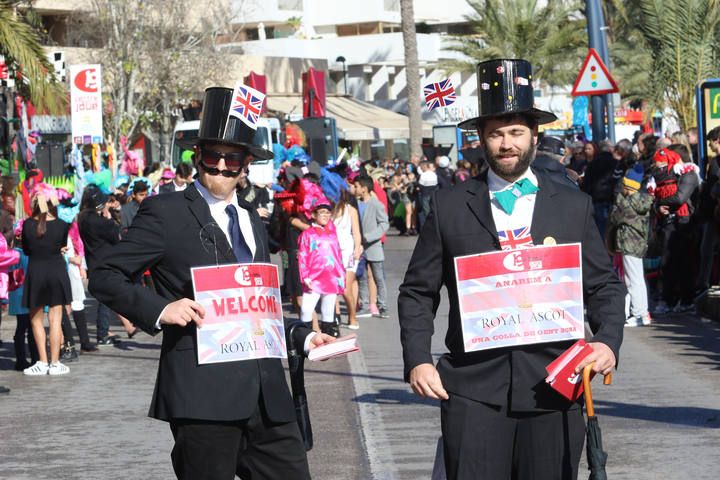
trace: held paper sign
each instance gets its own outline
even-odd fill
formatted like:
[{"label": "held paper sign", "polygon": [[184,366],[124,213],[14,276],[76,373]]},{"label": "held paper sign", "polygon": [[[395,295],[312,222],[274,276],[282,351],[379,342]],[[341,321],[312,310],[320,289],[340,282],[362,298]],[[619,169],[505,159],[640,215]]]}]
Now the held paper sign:
[{"label": "held paper sign", "polygon": [[465,353],[470,352],[505,347],[579,339],[584,337],[581,244],[565,244],[494,252],[455,258],[455,265]]},{"label": "held paper sign", "polygon": [[203,364],[266,358],[286,358],[285,333],[282,312],[282,307],[277,266],[270,264],[255,263],[251,264],[234,264],[191,268],[195,300],[205,308],[205,316],[202,328],[197,329],[198,363]]}]

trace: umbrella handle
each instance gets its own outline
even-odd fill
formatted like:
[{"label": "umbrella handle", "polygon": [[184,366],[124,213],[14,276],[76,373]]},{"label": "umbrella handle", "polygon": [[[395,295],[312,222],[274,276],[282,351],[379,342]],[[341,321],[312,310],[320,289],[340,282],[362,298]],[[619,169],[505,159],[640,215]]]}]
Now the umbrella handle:
[{"label": "umbrella handle", "polygon": [[[591,382],[593,374],[592,369],[594,362],[584,367],[582,374],[586,408],[588,417],[594,416],[594,407],[592,395]],[[612,372],[611,372],[604,376],[603,383],[605,385],[610,385],[612,382]]]}]

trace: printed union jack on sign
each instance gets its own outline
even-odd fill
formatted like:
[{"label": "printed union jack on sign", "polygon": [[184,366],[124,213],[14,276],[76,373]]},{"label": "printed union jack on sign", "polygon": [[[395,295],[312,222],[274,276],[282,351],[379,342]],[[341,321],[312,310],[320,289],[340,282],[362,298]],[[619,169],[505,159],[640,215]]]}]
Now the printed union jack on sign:
[{"label": "printed union jack on sign", "polygon": [[430,84],[424,87],[424,93],[426,104],[429,111],[439,107],[444,107],[453,104],[457,98],[455,90],[449,78],[439,82]]},{"label": "printed union jack on sign", "polygon": [[497,232],[501,247],[502,250],[507,250],[519,248],[528,248],[534,246],[530,231],[530,227],[525,227],[521,228],[499,231]]},{"label": "printed union jack on sign", "polygon": [[256,130],[258,119],[262,111],[263,103],[265,96],[264,94],[256,90],[241,83],[238,83],[233,92],[233,98],[229,113],[229,116],[237,118],[244,122],[248,126]]}]

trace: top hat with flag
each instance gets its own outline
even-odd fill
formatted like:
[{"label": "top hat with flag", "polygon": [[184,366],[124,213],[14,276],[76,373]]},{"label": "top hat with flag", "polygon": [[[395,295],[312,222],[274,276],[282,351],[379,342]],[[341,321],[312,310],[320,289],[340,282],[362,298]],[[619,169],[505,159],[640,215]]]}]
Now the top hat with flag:
[{"label": "top hat with flag", "polygon": [[479,121],[496,117],[517,114],[526,115],[533,118],[539,125],[556,121],[557,117],[552,113],[534,108],[534,95],[531,63],[525,60],[517,59],[494,59],[477,64],[478,116],[460,123],[458,127],[465,130],[477,130]]},{"label": "top hat with flag", "polygon": [[259,143],[260,138],[256,138],[258,120],[264,95],[248,87],[239,84],[235,90],[222,87],[209,87],[205,92],[198,134],[198,138],[178,142],[184,149],[189,149],[196,145],[202,145],[208,143],[214,143],[233,146],[245,147],[256,159],[265,160],[274,158],[273,152],[265,149]]}]

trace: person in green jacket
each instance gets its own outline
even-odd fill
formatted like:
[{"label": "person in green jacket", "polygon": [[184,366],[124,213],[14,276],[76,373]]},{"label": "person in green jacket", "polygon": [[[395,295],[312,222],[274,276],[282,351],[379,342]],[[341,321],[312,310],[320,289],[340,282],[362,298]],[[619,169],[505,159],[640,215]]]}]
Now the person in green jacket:
[{"label": "person in green jacket", "polygon": [[633,168],[628,170],[622,181],[622,190],[617,196],[609,217],[609,243],[612,250],[621,254],[623,266],[625,283],[629,294],[629,304],[626,308],[626,327],[632,327],[651,324],[651,320],[648,310],[648,297],[643,268],[643,258],[647,251],[649,232],[650,213],[653,203],[653,197],[641,188],[644,174],[643,166],[638,163]]}]

